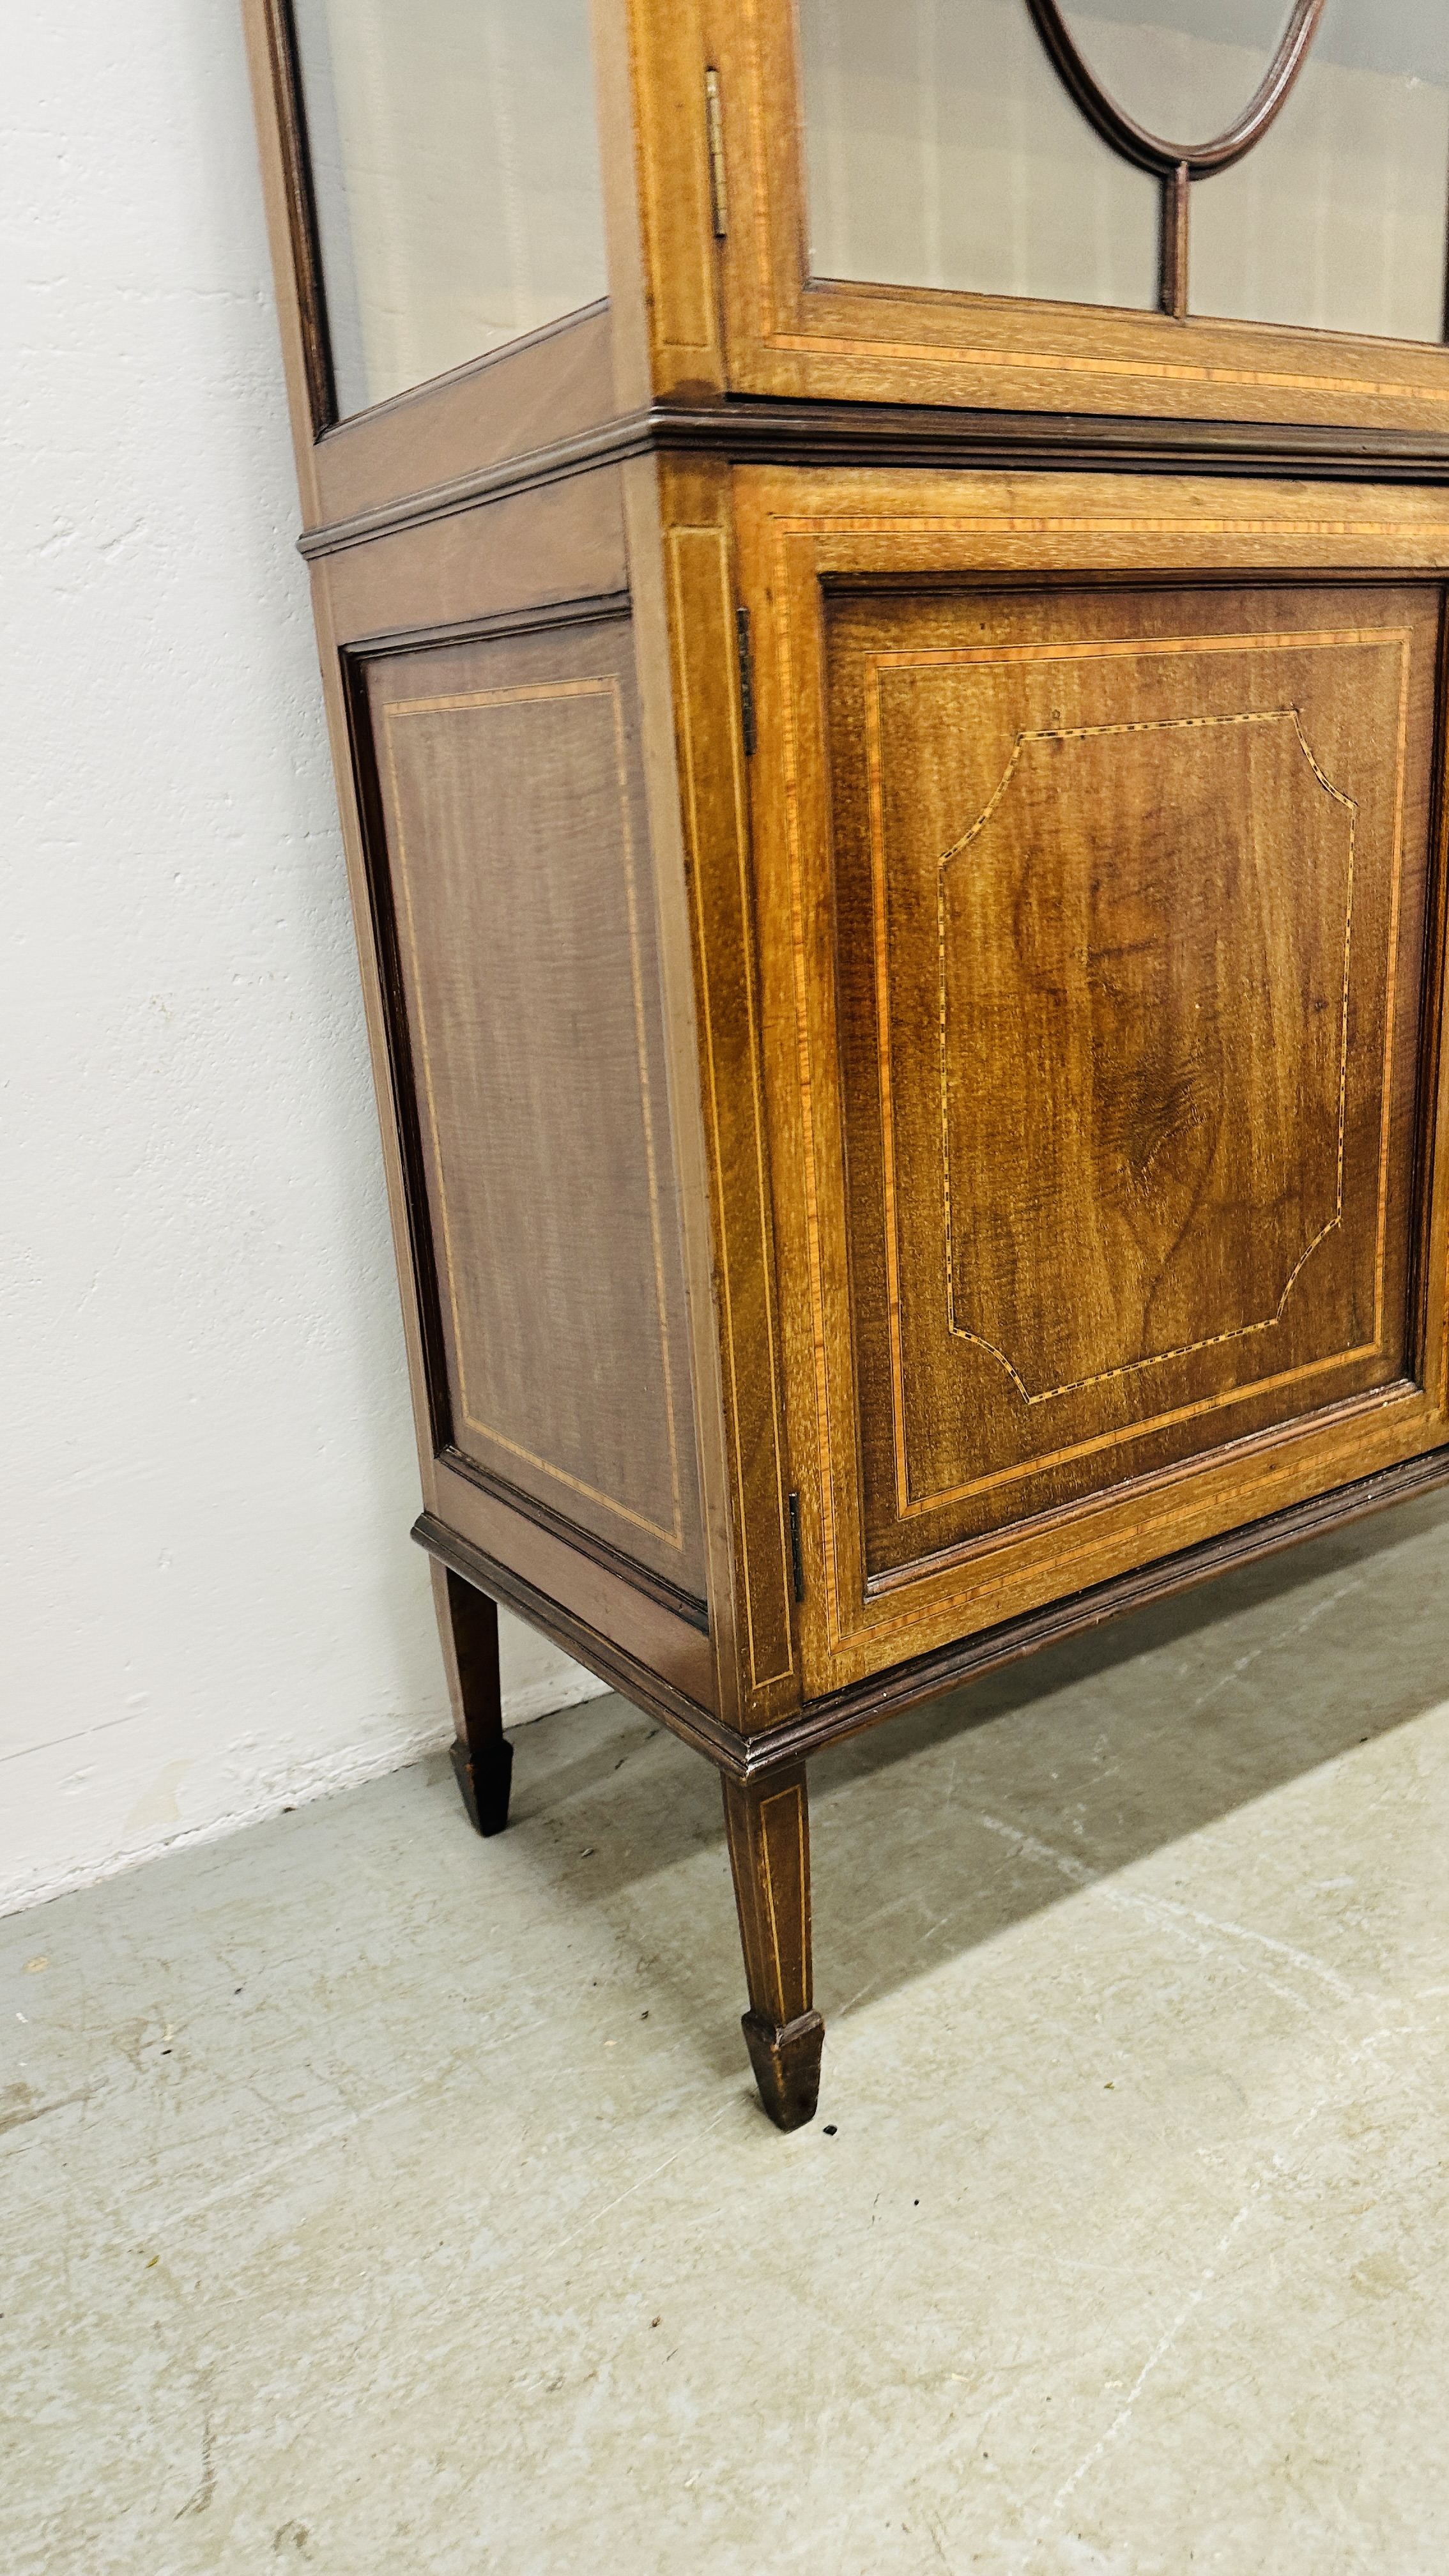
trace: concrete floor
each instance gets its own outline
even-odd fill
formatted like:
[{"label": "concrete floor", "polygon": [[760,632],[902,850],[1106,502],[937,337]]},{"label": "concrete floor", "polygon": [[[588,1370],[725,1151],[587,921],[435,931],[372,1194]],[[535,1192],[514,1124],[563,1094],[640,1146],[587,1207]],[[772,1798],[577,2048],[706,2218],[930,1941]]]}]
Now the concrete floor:
[{"label": "concrete floor", "polygon": [[756,2110],[736,2018],[744,2003],[715,1778],[615,1698],[531,1726],[518,1737],[514,1829],[487,1847],[470,1835],[442,1759],[0,1924],[4,2008],[1,2566],[12,2576],[313,2568],[344,2576],[501,2571],[859,2571],[1440,2576],[1449,2565],[1449,2356],[1444,2175],[1449,2086],[1449,1504],[1418,1504],[1006,1674],[821,1760],[815,1771],[817,1991],[828,2025],[820,2121],[785,2139]]}]

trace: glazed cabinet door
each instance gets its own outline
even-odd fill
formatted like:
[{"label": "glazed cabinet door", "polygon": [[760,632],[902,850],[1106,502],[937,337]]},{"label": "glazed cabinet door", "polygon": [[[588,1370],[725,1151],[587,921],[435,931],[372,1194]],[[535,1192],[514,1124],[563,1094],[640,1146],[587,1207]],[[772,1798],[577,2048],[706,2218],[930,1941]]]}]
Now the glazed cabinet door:
[{"label": "glazed cabinet door", "polygon": [[1438,762],[1444,503],[1435,495],[1088,479],[744,473],[736,478],[743,577],[757,643],[754,808],[792,1461],[806,1563],[801,1628],[812,1696],[1443,1442],[1445,1243],[1436,1122],[1441,927]]},{"label": "glazed cabinet door", "polygon": [[[1102,10],[1088,0],[918,0],[906,11],[868,0],[715,0],[695,41],[694,96],[709,58],[717,86],[720,178],[715,195],[727,381],[736,392],[1087,414],[1435,429],[1443,422],[1449,161],[1449,1],[1275,0],[1129,0]],[[667,95],[651,65],[658,131],[651,158],[675,183],[688,77],[681,62]],[[677,24],[680,51],[691,11],[638,8],[639,21]]]}]

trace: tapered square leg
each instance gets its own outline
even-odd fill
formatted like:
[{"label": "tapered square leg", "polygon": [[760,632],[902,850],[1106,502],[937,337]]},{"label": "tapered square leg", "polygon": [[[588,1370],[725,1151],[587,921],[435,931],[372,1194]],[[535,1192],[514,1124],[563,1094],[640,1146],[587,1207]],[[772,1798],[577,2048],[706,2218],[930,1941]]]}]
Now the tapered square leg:
[{"label": "tapered square leg", "polygon": [[500,1833],[507,1825],[513,1749],[503,1733],[499,1663],[497,1608],[492,1599],[434,1561],[431,1571],[457,1732],[451,1756],[464,1804],[477,1832],[486,1837]]},{"label": "tapered square leg", "polygon": [[817,2105],[824,2023],[813,2009],[808,1806],[805,1768],[801,1764],[749,1785],[723,1779],[725,1815],[750,2003],[743,2028],[762,2103],[778,2127],[791,2130],[813,2119]]}]

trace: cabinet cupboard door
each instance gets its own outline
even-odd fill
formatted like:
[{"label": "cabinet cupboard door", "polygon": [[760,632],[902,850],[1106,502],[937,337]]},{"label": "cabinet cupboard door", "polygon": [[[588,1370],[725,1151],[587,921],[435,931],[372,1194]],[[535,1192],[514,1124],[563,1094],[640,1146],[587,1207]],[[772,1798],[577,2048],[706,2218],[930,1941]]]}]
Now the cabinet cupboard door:
[{"label": "cabinet cupboard door", "polygon": [[818,1578],[807,1597],[816,1690],[1249,1519],[1440,1438],[1440,1300],[1428,1255],[1435,958],[1433,791],[1442,587],[1410,558],[1426,537],[1386,494],[1315,528],[1299,491],[1277,504],[1150,486],[1023,490],[959,484],[908,504],[824,477],[815,495],[744,477],[747,553],[774,596],[780,648],[763,681],[757,807],[767,946],[794,1043],[777,1056],[780,1192],[812,1306],[792,1377],[791,1442]]}]

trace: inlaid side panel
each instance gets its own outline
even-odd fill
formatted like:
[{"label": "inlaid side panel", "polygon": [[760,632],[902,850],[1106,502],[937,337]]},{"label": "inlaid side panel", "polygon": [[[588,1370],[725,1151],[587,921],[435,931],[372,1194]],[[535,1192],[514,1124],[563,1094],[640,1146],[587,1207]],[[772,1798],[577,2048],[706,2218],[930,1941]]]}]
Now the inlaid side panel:
[{"label": "inlaid side panel", "polygon": [[866,1563],[877,1574],[1410,1375],[1410,1215],[1437,600],[1423,590],[1357,587],[837,596],[828,612],[831,749],[851,1276],[864,1465]]},{"label": "inlaid side panel", "polygon": [[381,851],[374,855],[375,897],[394,972],[397,1075],[427,1203],[418,1213],[423,1302],[430,1307],[438,1446],[694,1598],[704,1596],[704,1563],[673,1162],[663,1054],[654,893],[640,779],[630,628],[620,618],[378,659],[367,671]]}]

